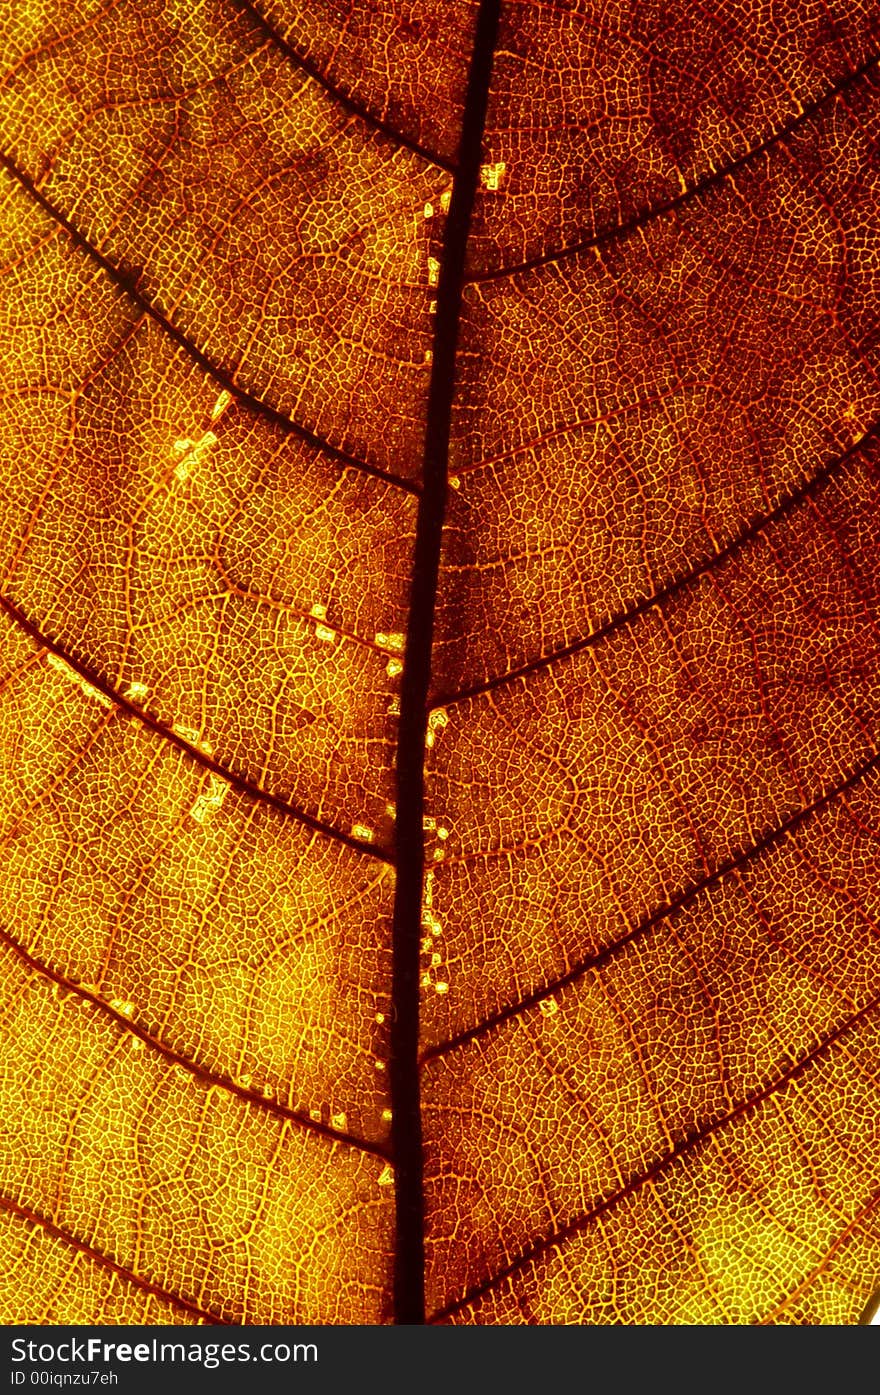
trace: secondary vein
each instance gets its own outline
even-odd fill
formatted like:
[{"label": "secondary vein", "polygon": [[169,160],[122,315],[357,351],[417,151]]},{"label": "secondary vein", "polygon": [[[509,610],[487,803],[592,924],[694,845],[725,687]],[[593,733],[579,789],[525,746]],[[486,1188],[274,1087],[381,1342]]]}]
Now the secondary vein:
[{"label": "secondary vein", "polygon": [[346,833],[228,768],[178,733],[173,726],[134,704],[110,684],[105,677],[42,630],[8,597],[0,595],[0,609],[43,650],[54,655],[98,693],[145,728],[177,748],[201,768],[211,772],[246,796],[265,804],[311,829],[370,857],[391,864],[394,859],[380,848]]}]

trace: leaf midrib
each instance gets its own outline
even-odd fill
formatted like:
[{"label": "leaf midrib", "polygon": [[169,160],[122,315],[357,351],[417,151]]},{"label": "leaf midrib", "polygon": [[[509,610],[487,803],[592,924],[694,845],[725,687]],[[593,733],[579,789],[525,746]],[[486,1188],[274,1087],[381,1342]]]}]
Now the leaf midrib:
[{"label": "leaf midrib", "polygon": [[[500,6],[497,0],[482,0],[477,23],[477,37],[471,66],[460,153],[455,177],[439,291],[425,456],[424,490],[419,507],[420,531],[417,535],[414,585],[407,641],[407,663],[402,694],[398,769],[418,763],[418,791],[398,802],[398,846],[400,853],[400,868],[395,918],[395,991],[397,1046],[405,1046],[405,1056],[398,1056],[398,1067],[407,1078],[406,1090],[411,1092],[413,1068],[418,1077],[418,1059],[411,1049],[412,1013],[415,1017],[416,1039],[418,1027],[418,972],[413,980],[411,973],[414,949],[417,969],[420,931],[421,890],[424,847],[421,824],[424,770],[424,740],[431,655],[431,636],[437,589],[437,570],[432,571],[431,553],[435,546],[439,562],[439,546],[444,510],[448,432],[455,375],[454,366],[461,294],[467,280],[486,279],[490,277],[465,278],[462,261],[468,242],[471,205],[476,184],[494,38]],[[419,487],[345,455],[305,430],[256,398],[252,398],[206,359],[194,345],[161,315],[137,290],[136,286],[89,244],[39,192],[30,180],[1,155],[0,163],[87,252],[94,257],[127,295],[131,296],[143,311],[158,323],[224,387],[253,410],[270,417],[285,431],[294,430],[314,446],[338,459],[341,464],[365,470],[413,493],[420,493]],[[831,92],[827,93],[780,132],[678,198],[638,216],[632,227],[642,226],[647,219],[669,211],[708,186],[729,177],[744,163],[770,147],[808,119],[822,106],[880,62],[880,58],[874,57]],[[824,1050],[856,1021],[878,1005],[875,1001],[828,1036],[804,1058],[764,1091],[764,1095],[780,1088],[803,1070],[818,1053]],[[556,260],[603,240],[623,235],[631,227],[622,224],[597,238],[559,251],[519,267],[498,269],[489,276],[511,275],[527,266]],[[237,783],[236,777],[214,764],[160,723],[155,723],[155,730],[231,783]],[[125,701],[109,693],[95,675],[80,667],[66,654],[43,637],[40,642],[60,655],[93,686],[110,696],[116,706],[126,707]],[[381,129],[382,125],[316,73],[309,74],[342,103]],[[420,1317],[406,1316],[409,1299],[403,1291],[400,1270],[400,1252],[398,1248],[397,1321],[424,1321],[424,1311]],[[130,1276],[143,1287],[169,1298],[212,1322],[225,1320],[196,1309],[134,1276]],[[672,582],[660,593],[637,605],[645,607],[656,604],[670,588],[678,589],[694,578],[694,571]],[[754,1095],[735,1109],[732,1114],[705,1129],[703,1134],[712,1132],[724,1122],[754,1107],[760,1098]],[[741,534],[719,554],[698,565],[697,574],[718,563],[721,556],[744,544]],[[231,0],[234,7],[249,14],[265,28],[267,23],[250,0]],[[423,1208],[421,1160],[421,1113],[419,1104],[416,1134],[419,1170],[418,1175],[419,1205]],[[535,1253],[560,1241],[560,1235],[535,1243],[528,1256],[514,1262],[505,1273],[517,1268]],[[407,881],[411,891],[416,868],[418,872],[418,900],[413,920],[411,895],[401,897],[400,886]],[[388,127],[386,132],[400,144],[417,150],[435,163],[441,163],[435,156],[416,147]],[[770,515],[745,529],[760,528],[781,511],[795,507],[790,496]],[[880,757],[874,756],[839,788],[847,787],[874,765]],[[87,1248],[35,1215],[33,1220],[90,1253]],[[321,831],[340,837],[337,831],[305,816],[304,820]],[[817,476],[795,491],[802,494],[817,487]],[[22,1209],[0,1197],[0,1207],[23,1214]],[[121,1267],[95,1253],[94,1258],[122,1274]],[[629,611],[609,623],[617,626],[632,618],[634,611]],[[465,1295],[445,1312],[453,1312],[470,1300],[472,1295]],[[601,637],[599,631],[576,643],[578,648]],[[851,451],[822,469],[827,476]],[[815,804],[792,817],[798,822],[815,808]],[[603,1210],[621,1198],[615,1196],[600,1203]],[[395,1054],[392,1040],[392,1093],[394,1089]],[[302,817],[298,811],[280,801],[284,811]],[[402,1201],[399,1175],[398,1180],[398,1213],[400,1217]],[[144,714],[134,707],[131,714],[144,722]],[[702,1136],[685,1144],[688,1150],[702,1140]],[[358,845],[360,850],[376,854],[376,848]],[[487,686],[506,681],[515,675],[505,675]],[[459,693],[446,700],[452,702],[470,694]],[[571,1228],[579,1228],[587,1222],[580,1217]],[[398,1110],[395,1103],[394,1117],[399,1138]],[[291,50],[290,56],[304,65],[301,58]],[[416,821],[405,817],[416,812],[420,815]],[[487,1283],[486,1288],[499,1281],[499,1275]],[[0,600],[0,604],[9,613],[9,603]],[[406,1019],[404,1033],[400,1031],[401,1018]],[[630,1186],[640,1185],[642,1179],[634,1179]],[[834,796],[829,794],[816,803],[822,803]],[[258,797],[274,799],[257,790]],[[523,1009],[519,1004],[508,1016]],[[723,870],[714,874],[711,881],[723,874]],[[248,787],[247,792],[253,795],[257,789]],[[441,431],[432,437],[432,427]],[[418,701],[420,685],[425,690]],[[689,897],[703,887],[687,892]],[[401,920],[398,915],[398,907],[403,907]],[[782,836],[778,829],[771,838]],[[415,665],[409,662],[414,656],[418,661]],[[425,1292],[422,1281],[419,1297]],[[444,1315],[438,1313],[432,1320],[437,1320]],[[460,252],[462,265],[457,266]],[[552,990],[542,990],[541,996]]]},{"label": "leaf midrib", "polygon": [[398,1325],[425,1323],[425,1201],[419,1059],[420,958],[425,846],[423,822],[427,708],[446,496],[456,360],[471,218],[481,162],[483,136],[501,0],[480,0],[455,172],[445,227],[436,304],[432,362],[426,419],[421,496],[419,501],[398,728],[396,840],[397,875],[392,936],[392,999],[395,1009],[391,1030],[389,1078],[392,1110],[392,1145],[395,1168],[396,1232],[394,1284],[394,1320]]}]

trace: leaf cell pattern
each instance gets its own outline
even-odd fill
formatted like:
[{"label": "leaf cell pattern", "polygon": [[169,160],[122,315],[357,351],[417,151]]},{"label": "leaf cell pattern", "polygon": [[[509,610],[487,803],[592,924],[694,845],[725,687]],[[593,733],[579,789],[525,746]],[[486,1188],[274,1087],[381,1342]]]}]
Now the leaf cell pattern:
[{"label": "leaf cell pattern", "polygon": [[0,725],[5,758],[0,776],[0,1217],[8,1258],[0,1283],[2,1320],[44,1323],[856,1323],[880,1282],[880,805],[880,285],[880,19],[871,3],[617,4],[373,0],[354,7],[269,0],[92,0],[19,6],[6,0],[0,61]]}]

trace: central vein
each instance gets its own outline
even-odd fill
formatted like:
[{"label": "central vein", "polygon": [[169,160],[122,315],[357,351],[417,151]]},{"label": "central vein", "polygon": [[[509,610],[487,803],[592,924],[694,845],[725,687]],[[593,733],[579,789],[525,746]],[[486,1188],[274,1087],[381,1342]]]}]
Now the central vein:
[{"label": "central vein", "polygon": [[393,966],[390,1083],[392,1110],[392,1140],[396,1185],[396,1251],[393,1318],[399,1325],[425,1322],[424,1188],[419,1069],[419,966],[424,865],[424,770],[426,721],[442,532],[446,499],[450,429],[466,251],[481,160],[483,132],[501,0],[483,0],[479,8],[452,194],[445,228],[436,309],[432,368],[427,411],[422,494],[418,509],[408,630],[401,690],[397,761],[396,888],[393,929]]}]

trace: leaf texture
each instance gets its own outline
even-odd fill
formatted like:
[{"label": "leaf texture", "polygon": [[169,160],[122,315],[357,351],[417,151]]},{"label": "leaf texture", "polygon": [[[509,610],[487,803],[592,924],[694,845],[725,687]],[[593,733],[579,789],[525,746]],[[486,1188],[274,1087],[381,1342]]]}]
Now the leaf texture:
[{"label": "leaf texture", "polygon": [[196,1323],[855,1323],[880,1281],[880,821],[880,553],[880,245],[880,20],[871,4],[753,4],[717,15],[698,5],[482,4],[79,0],[4,9],[0,90],[0,593],[2,1116],[0,1219],[8,1240],[0,1307],[4,1321]]}]

